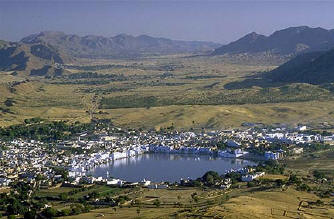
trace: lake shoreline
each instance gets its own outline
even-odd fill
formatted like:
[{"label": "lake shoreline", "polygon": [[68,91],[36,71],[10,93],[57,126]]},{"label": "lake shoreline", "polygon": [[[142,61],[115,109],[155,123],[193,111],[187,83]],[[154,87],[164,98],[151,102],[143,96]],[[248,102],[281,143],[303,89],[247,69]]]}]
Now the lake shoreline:
[{"label": "lake shoreline", "polygon": [[181,179],[196,179],[202,176],[206,171],[216,171],[221,174],[247,166],[254,166],[258,164],[258,161],[242,158],[224,158],[214,155],[186,154],[155,153],[145,153],[145,154],[132,157],[116,160],[108,164],[99,166],[90,171],[90,174],[96,177],[101,177],[109,176],[131,182],[138,182],[144,179],[153,181],[154,182],[171,182],[169,183],[177,182]]}]

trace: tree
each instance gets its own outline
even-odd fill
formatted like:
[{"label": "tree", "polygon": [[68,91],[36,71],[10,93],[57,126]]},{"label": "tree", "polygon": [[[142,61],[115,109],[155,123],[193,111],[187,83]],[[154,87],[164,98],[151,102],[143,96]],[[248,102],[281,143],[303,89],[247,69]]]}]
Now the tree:
[{"label": "tree", "polygon": [[195,203],[196,201],[196,204],[199,200],[199,198],[196,192],[194,194],[193,192],[191,196]]},{"label": "tree", "polygon": [[69,216],[71,213],[71,209],[64,209],[62,210],[61,211],[61,215],[64,216]]},{"label": "tree", "polygon": [[24,214],[24,219],[35,219],[36,217],[36,211],[32,210],[28,211]]},{"label": "tree", "polygon": [[68,194],[66,193],[63,193],[59,194],[59,196],[60,200],[65,201],[68,199]]},{"label": "tree", "polygon": [[320,170],[316,170],[313,172],[313,176],[318,179],[321,179],[325,178],[325,174],[319,171]]},{"label": "tree", "polygon": [[25,213],[25,209],[23,205],[15,198],[11,198],[9,201],[9,205],[7,207],[7,214],[12,215],[23,214]]},{"label": "tree", "polygon": [[311,191],[311,188],[306,184],[304,183],[302,184],[298,186],[297,185],[297,190],[302,191]]},{"label": "tree", "polygon": [[289,181],[288,179],[289,184],[297,184],[297,185],[301,184],[301,179],[299,178],[294,174],[292,174],[291,176],[290,174]]},{"label": "tree", "polygon": [[57,210],[53,208],[49,207],[45,209],[42,211],[42,214],[49,218],[56,217],[57,215]]},{"label": "tree", "polygon": [[155,199],[153,203],[156,207],[160,207],[161,202],[160,201],[159,199]]},{"label": "tree", "polygon": [[284,181],[282,179],[279,179],[275,180],[277,186],[282,187],[280,186],[284,185]]},{"label": "tree", "polygon": [[202,178],[203,182],[210,186],[214,185],[216,181],[220,181],[221,179],[221,178],[217,172],[211,171],[209,171],[205,173]]}]

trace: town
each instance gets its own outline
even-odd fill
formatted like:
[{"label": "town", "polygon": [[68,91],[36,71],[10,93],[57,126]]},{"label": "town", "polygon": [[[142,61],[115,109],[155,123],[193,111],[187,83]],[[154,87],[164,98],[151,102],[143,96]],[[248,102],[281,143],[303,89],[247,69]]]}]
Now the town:
[{"label": "town", "polygon": [[[91,169],[103,164],[110,164],[114,161],[140,155],[146,153],[204,154],[225,158],[252,159],[261,161],[268,160],[278,160],[290,155],[301,154],[309,145],[321,143],[330,144],[334,143],[334,135],[326,132],[326,136],[317,133],[308,132],[306,125],[292,128],[283,127],[267,128],[252,128],[229,130],[195,132],[191,131],[183,132],[172,130],[163,132],[153,131],[125,130],[115,127],[105,128],[91,132],[79,133],[69,140],[52,143],[48,143],[30,139],[16,139],[9,141],[2,141],[0,156],[1,160],[0,177],[0,187],[10,187],[11,183],[17,181],[35,182],[37,177],[42,179],[40,186],[46,188],[54,186],[60,183],[71,185],[102,183],[109,185],[123,186],[127,184],[137,185],[141,183],[145,186],[149,186],[151,182],[147,180],[140,182],[127,182],[122,179],[112,179],[112,172],[106,176],[94,177],[88,174]],[[243,169],[244,181],[249,181],[264,174],[252,173]],[[241,170],[229,170],[233,172]]]}]

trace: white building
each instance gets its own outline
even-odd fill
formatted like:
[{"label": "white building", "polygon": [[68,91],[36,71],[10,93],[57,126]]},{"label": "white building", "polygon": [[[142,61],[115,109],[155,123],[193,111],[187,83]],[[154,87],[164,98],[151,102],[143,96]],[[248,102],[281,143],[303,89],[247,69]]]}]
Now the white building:
[{"label": "white building", "polygon": [[250,174],[242,176],[242,181],[245,182],[250,182],[257,178],[265,175],[265,172],[258,172],[254,174]]},{"label": "white building", "polygon": [[270,160],[277,160],[281,158],[282,158],[282,154],[278,152],[276,152],[266,151],[264,157],[265,155],[265,159]]}]

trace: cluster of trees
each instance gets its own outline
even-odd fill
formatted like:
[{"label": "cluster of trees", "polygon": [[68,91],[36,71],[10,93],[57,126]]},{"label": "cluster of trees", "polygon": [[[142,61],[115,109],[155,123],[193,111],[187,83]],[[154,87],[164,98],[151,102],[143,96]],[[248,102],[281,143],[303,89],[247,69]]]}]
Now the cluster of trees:
[{"label": "cluster of trees", "polygon": [[304,152],[313,152],[325,150],[330,149],[331,147],[330,145],[319,143],[313,143],[308,145],[307,145],[302,148],[304,148]]},{"label": "cluster of trees", "polygon": [[205,185],[209,186],[213,186],[217,183],[221,182],[223,178],[216,172],[214,171],[209,171],[205,173],[199,180]]},{"label": "cluster of trees", "polygon": [[123,68],[126,66],[120,65],[108,64],[106,65],[92,65],[88,66],[80,65],[66,65],[66,68],[71,69],[81,70],[88,71],[94,71],[108,69],[119,68]]},{"label": "cluster of trees", "polygon": [[104,95],[109,93],[118,92],[128,91],[129,90],[133,88],[127,87],[112,87],[106,88],[98,87],[91,88],[93,87],[91,87],[89,88],[84,89],[84,92],[87,93],[103,94]]},{"label": "cluster of trees", "polygon": [[[49,218],[73,215],[77,215],[83,213],[89,212],[93,207],[93,206],[99,203],[95,203],[95,199],[102,197],[101,194],[95,191],[91,192],[85,197],[81,197],[77,199],[68,198],[79,192],[85,191],[91,188],[85,188],[77,189],[67,193],[61,193],[58,198],[56,197],[49,199],[56,200],[60,200],[66,202],[71,203],[69,207],[64,209],[60,210],[50,207],[46,207],[47,202],[45,197],[40,197],[36,196],[35,190],[30,184],[22,182],[13,185],[13,191],[9,194],[4,193],[0,194],[0,211],[4,211],[8,218],[15,218],[15,215],[19,215],[29,219],[33,219],[41,217]],[[102,194],[104,198],[103,201],[105,203],[110,203],[110,206],[115,206],[126,202],[132,200],[127,196],[120,196],[114,199],[110,195],[114,194],[114,191]]]},{"label": "cluster of trees", "polygon": [[193,80],[204,79],[221,78],[225,78],[227,76],[217,75],[193,75],[195,76],[190,75],[189,76],[185,76],[184,79],[189,79]]},{"label": "cluster of trees", "polygon": [[0,107],[0,112],[5,113],[14,113],[8,108],[6,108]]},{"label": "cluster of trees", "polygon": [[227,143],[226,142],[222,140],[223,141],[218,141],[216,144],[216,145],[219,151],[220,150],[225,150],[227,147]]},{"label": "cluster of trees", "polygon": [[81,84],[86,85],[103,85],[111,83],[109,82],[111,81],[103,80],[75,80],[73,81],[66,81],[52,82],[52,84],[70,84],[83,85]]},{"label": "cluster of trees", "polygon": [[256,171],[259,172],[265,172],[269,174],[283,174],[285,169],[285,165],[280,163],[276,160],[269,160],[259,164],[256,168]]},{"label": "cluster of trees", "polygon": [[58,210],[54,208],[49,207],[44,209],[41,213],[44,216],[48,218],[60,217],[64,216],[77,215],[83,213],[89,212],[92,208],[90,205],[76,203],[71,205],[70,208],[62,209],[63,210]]},{"label": "cluster of trees", "polygon": [[70,124],[64,121],[52,121],[50,122],[44,121],[38,118],[34,118],[30,119],[26,119],[24,124],[15,125],[4,128],[0,128],[0,138],[4,140],[12,140],[18,138],[30,139],[39,140],[46,142],[54,142],[58,140],[65,140],[70,139],[74,135],[86,131],[93,131],[96,127],[107,126],[111,124],[110,120],[102,121],[97,121],[90,123],[81,123],[77,122],[73,124]]},{"label": "cluster of trees", "polygon": [[326,175],[322,172],[318,170],[314,170],[316,171],[313,171],[313,176],[317,179],[322,179],[326,177]]},{"label": "cluster of trees", "polygon": [[68,75],[68,78],[71,79],[89,79],[96,78],[107,79],[120,80],[124,80],[127,78],[122,74],[99,74],[95,72],[80,72],[82,73],[77,73]]},{"label": "cluster of trees", "polygon": [[288,185],[295,185],[297,190],[302,191],[308,191],[308,192],[312,190],[311,187],[304,182],[303,181],[302,179],[295,174],[291,174],[289,177],[288,181],[287,182]]},{"label": "cluster of trees", "polygon": [[[190,186],[199,186],[204,185],[209,187],[213,187],[220,184],[224,179],[225,178],[230,178],[233,184],[238,183],[236,182],[241,182],[242,174],[237,172],[231,172],[224,175],[219,175],[217,172],[213,171],[208,171],[201,177],[195,180],[190,181],[187,185]],[[283,174],[285,169],[285,165],[279,163],[279,162],[273,160],[269,160],[259,164],[255,169],[256,172],[265,172],[271,174]]]},{"label": "cluster of trees", "polygon": [[14,214],[15,215],[23,215],[24,217],[25,218],[32,219],[36,217],[38,211],[44,207],[44,202],[40,201],[34,201],[31,199],[34,188],[29,184],[23,182],[19,182],[17,183],[12,185],[12,189],[10,193],[8,194],[4,193],[0,194],[0,211],[5,211],[6,215],[10,218],[15,218]]},{"label": "cluster of trees", "polygon": [[5,102],[4,101],[5,106],[10,107],[12,106],[17,102],[11,98],[7,98]]},{"label": "cluster of trees", "polygon": [[304,134],[315,135],[319,134],[323,136],[330,136],[334,133],[329,132],[325,130],[322,131],[318,130],[304,130],[306,131],[301,131],[298,133]]}]

